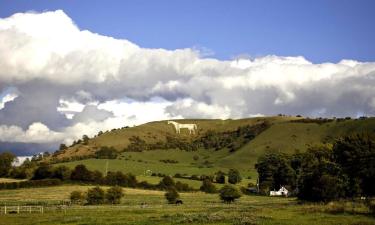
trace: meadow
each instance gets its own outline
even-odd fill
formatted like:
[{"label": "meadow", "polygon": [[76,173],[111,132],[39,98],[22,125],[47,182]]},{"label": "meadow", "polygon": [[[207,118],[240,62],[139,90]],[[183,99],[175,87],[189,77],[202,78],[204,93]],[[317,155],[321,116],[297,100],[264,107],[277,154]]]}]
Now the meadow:
[{"label": "meadow", "polygon": [[[68,207],[66,211],[46,208],[44,214],[37,213],[27,214],[0,214],[0,224],[86,224],[213,224],[329,224],[375,224],[375,218],[368,215],[366,209],[359,206],[353,207],[349,205],[347,209],[339,212],[331,209],[329,205],[307,203],[302,204],[293,198],[254,196],[242,196],[237,202],[230,204],[221,203],[217,194],[206,194],[201,192],[187,193],[180,193],[181,198],[184,202],[183,206],[167,204],[162,191],[154,191],[124,188],[125,195],[120,205],[83,206],[79,205]],[[54,187],[11,190],[0,191],[0,204],[25,204],[33,202],[44,203],[50,203],[68,199],[71,191],[76,190],[85,191],[92,186],[65,185]],[[147,203],[143,208],[140,203]]]}]

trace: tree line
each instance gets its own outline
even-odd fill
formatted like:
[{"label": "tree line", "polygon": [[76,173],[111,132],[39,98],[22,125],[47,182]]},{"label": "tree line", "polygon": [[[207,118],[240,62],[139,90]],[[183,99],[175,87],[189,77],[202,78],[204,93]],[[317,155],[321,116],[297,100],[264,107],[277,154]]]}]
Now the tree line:
[{"label": "tree line", "polygon": [[373,138],[368,135],[360,134],[343,137],[334,142],[332,148],[326,145],[311,147],[304,153],[296,153],[292,155],[276,152],[266,154],[258,159],[256,166],[255,166],[259,175],[259,188],[262,193],[267,193],[271,190],[278,189],[282,186],[285,186],[291,190],[295,190],[295,193],[299,199],[311,201],[328,201],[343,198],[353,198],[363,196],[375,196],[375,142]]}]

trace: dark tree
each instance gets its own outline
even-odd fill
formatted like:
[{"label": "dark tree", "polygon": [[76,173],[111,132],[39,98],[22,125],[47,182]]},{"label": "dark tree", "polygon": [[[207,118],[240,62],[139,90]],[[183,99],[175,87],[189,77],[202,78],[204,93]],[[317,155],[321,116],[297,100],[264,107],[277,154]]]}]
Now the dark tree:
[{"label": "dark tree", "polygon": [[76,203],[82,203],[82,201],[83,201],[85,197],[83,193],[80,191],[75,191],[71,192],[70,197],[70,201],[71,199],[72,203],[78,204]]},{"label": "dark tree", "polygon": [[87,169],[85,165],[80,164],[79,166],[78,164],[72,172],[71,175],[71,180],[78,181],[92,181],[92,172]]},{"label": "dark tree", "polygon": [[87,145],[89,141],[89,137],[87,135],[83,135],[82,137],[82,141],[84,145]]},{"label": "dark tree", "polygon": [[59,166],[53,169],[52,176],[52,178],[56,178],[62,180],[69,180],[71,175],[72,170],[67,167],[62,165],[63,166]]},{"label": "dark tree", "polygon": [[258,158],[258,163],[254,166],[257,170],[259,177],[259,185],[260,191],[267,194],[269,190],[278,189],[282,186],[288,186],[293,188],[296,184],[296,176],[295,172],[291,166],[289,157],[285,154],[281,153],[268,153]]},{"label": "dark tree", "polygon": [[168,189],[172,187],[175,187],[175,182],[170,176],[166,176],[160,181],[159,186],[160,188],[164,189]]},{"label": "dark tree", "polygon": [[118,186],[115,186],[108,189],[105,196],[108,202],[112,204],[119,204],[121,199],[124,195],[123,193],[123,189],[122,188]]},{"label": "dark tree", "polygon": [[220,191],[220,199],[227,203],[229,203],[233,202],[237,199],[241,197],[241,194],[239,190],[234,186],[230,185],[225,185]]},{"label": "dark tree", "polygon": [[167,199],[168,203],[173,204],[175,204],[179,197],[179,195],[175,188],[171,187],[172,188],[169,188],[165,194],[165,198]]},{"label": "dark tree", "polygon": [[67,148],[66,144],[62,144],[64,143],[60,144],[59,149],[61,151],[66,150],[64,149],[68,149]]},{"label": "dark tree", "polygon": [[215,186],[209,179],[206,179],[202,181],[202,186],[200,188],[201,191],[208,193],[217,193],[217,190]]},{"label": "dark tree", "polygon": [[301,173],[300,178],[298,184],[299,189],[298,198],[301,199],[311,201],[329,201],[337,199],[345,196],[345,191],[347,184],[347,180],[346,176],[342,173],[342,169],[338,164],[333,161],[333,155],[331,150],[325,147],[315,147],[308,149],[308,151],[303,154],[301,169]]},{"label": "dark tree", "polygon": [[105,193],[103,189],[99,187],[95,187],[88,190],[86,200],[88,204],[93,205],[99,204],[103,204],[105,200]]},{"label": "dark tree", "polygon": [[33,174],[32,180],[37,180],[51,178],[52,176],[52,170],[50,165],[43,163],[41,163],[39,167],[34,171],[34,176]]},{"label": "dark tree", "polygon": [[235,184],[241,182],[242,179],[240,174],[238,170],[234,169],[230,169],[228,173],[228,182],[232,184]]},{"label": "dark tree", "polygon": [[375,139],[373,139],[368,135],[354,135],[342,138],[336,141],[333,147],[333,153],[335,161],[340,165],[344,172],[349,178],[349,183],[348,194],[352,197],[361,195],[370,196],[375,196]]},{"label": "dark tree", "polygon": [[116,159],[118,155],[118,153],[116,149],[112,147],[103,146],[96,152],[95,153],[96,158],[101,159]]},{"label": "dark tree", "polygon": [[16,157],[15,155],[9,152],[5,152],[0,154],[0,177],[2,177],[7,176],[9,172],[12,167],[12,163]]},{"label": "dark tree", "polygon": [[216,183],[219,183],[224,184],[225,182],[225,175],[222,171],[218,171],[216,174],[215,179]]}]

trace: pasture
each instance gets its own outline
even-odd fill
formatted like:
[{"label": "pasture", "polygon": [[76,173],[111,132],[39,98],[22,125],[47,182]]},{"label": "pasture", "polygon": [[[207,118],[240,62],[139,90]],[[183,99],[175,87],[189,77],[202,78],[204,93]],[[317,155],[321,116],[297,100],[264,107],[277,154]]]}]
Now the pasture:
[{"label": "pasture", "polygon": [[[300,204],[293,198],[284,198],[257,196],[244,196],[234,203],[226,204],[220,201],[217,194],[205,194],[200,192],[179,194],[185,204],[179,206],[167,204],[162,191],[153,191],[124,188],[125,194],[120,205],[81,206],[77,205],[70,207],[65,211],[50,210],[46,207],[45,213],[18,214],[0,215],[0,224],[73,224],[199,224],[315,224],[375,224],[375,218],[366,214],[366,209],[359,206],[348,211],[338,212],[329,210],[329,206],[321,204]],[[77,190],[85,191],[91,186],[65,185],[64,186],[41,188],[10,190],[0,190],[0,204],[23,204],[35,202],[44,203],[51,203],[69,199],[70,191]],[[141,207],[142,202],[146,203],[145,207]]]}]

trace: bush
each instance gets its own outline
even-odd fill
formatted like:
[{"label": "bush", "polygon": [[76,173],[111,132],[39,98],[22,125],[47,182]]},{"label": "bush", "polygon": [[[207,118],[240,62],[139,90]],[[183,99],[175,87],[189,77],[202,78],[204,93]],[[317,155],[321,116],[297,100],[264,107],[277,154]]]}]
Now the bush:
[{"label": "bush", "polygon": [[105,200],[105,193],[103,189],[99,187],[95,187],[88,190],[86,199],[88,204],[93,205],[99,204],[103,204]]},{"label": "bush", "polygon": [[85,167],[87,166],[80,164],[82,165],[77,165],[73,171],[72,170],[71,176],[71,180],[76,181],[92,181],[92,175],[91,171],[90,171]]},{"label": "bush", "polygon": [[72,203],[81,203],[85,198],[84,194],[80,191],[75,191],[71,192],[70,197],[70,201],[71,199]]},{"label": "bush", "polygon": [[202,186],[200,188],[201,191],[207,193],[216,193],[217,191],[216,187],[215,186],[210,180],[206,179],[202,181]]},{"label": "bush", "polygon": [[220,199],[224,201],[225,203],[229,203],[233,202],[237,199],[241,197],[241,193],[239,191],[235,186],[229,185],[225,185],[220,191]]},{"label": "bush", "polygon": [[238,170],[234,169],[230,169],[228,173],[228,181],[229,183],[234,184],[239,183],[242,179],[240,174]]},{"label": "bush", "polygon": [[51,168],[49,165],[43,163],[36,169],[32,178],[32,180],[38,180],[43,179],[50,178],[52,177],[52,173]]},{"label": "bush", "polygon": [[71,171],[68,167],[64,166],[57,166],[59,167],[54,168],[52,172],[52,178],[54,178],[62,180],[69,180],[71,175]]},{"label": "bush", "polygon": [[113,147],[102,146],[95,154],[96,158],[101,159],[116,159],[118,155],[118,151]]},{"label": "bush", "polygon": [[121,199],[124,195],[123,193],[123,189],[122,188],[118,186],[115,186],[108,189],[106,194],[105,196],[107,201],[112,204],[119,204]]},{"label": "bush", "polygon": [[164,178],[160,181],[159,186],[162,189],[168,189],[172,187],[175,187],[175,181],[169,176],[164,176],[166,177],[162,177]]},{"label": "bush", "polygon": [[175,188],[169,188],[165,194],[165,198],[166,198],[169,204],[173,204],[176,203],[176,202],[179,197],[179,195]]},{"label": "bush", "polygon": [[225,182],[225,175],[222,171],[218,171],[216,174],[215,180],[217,183],[221,183],[224,184]]}]

